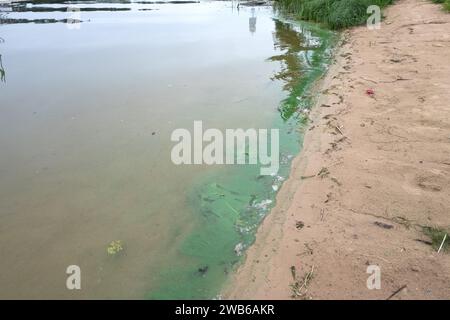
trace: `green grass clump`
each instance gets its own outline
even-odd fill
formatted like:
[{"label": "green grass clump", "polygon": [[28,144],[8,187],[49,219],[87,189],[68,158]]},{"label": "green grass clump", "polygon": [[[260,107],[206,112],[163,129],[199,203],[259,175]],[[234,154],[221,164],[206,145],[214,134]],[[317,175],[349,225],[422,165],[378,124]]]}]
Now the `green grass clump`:
[{"label": "green grass clump", "polygon": [[443,251],[449,251],[450,249],[450,233],[448,230],[432,227],[430,227],[426,226],[428,227],[423,227],[423,231],[425,235],[426,235],[430,238],[432,245],[433,248],[437,250],[440,246],[444,238],[445,234],[447,234],[447,236],[442,248]]},{"label": "green grass clump", "polygon": [[432,0],[433,3],[439,3],[443,5],[444,9],[450,12],[450,0]]},{"label": "green grass clump", "polygon": [[372,5],[377,5],[382,8],[394,1],[392,0],[278,0],[277,4],[280,9],[290,13],[294,14],[303,20],[307,20],[325,24],[332,29],[341,29],[365,23],[369,15],[367,12],[367,8]]},{"label": "green grass clump", "polygon": [[326,22],[331,28],[336,29],[340,29],[345,28],[349,26],[353,26],[362,24],[366,21],[368,16],[366,12],[368,7],[367,1],[353,0],[342,0],[334,2]]},{"label": "green grass clump", "polygon": [[107,249],[107,253],[110,255],[115,255],[123,250],[122,240],[114,240],[108,245]]},{"label": "green grass clump", "polygon": [[448,10],[446,11],[450,12],[450,0],[446,0],[443,5],[445,10]]}]

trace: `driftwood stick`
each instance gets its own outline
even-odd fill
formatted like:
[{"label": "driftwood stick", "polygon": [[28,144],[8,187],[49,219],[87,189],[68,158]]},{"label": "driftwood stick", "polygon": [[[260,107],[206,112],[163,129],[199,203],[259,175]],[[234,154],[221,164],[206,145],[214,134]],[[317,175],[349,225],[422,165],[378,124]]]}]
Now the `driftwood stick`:
[{"label": "driftwood stick", "polygon": [[407,287],[407,285],[403,285],[402,287],[398,289],[387,298],[386,300],[390,300],[392,298],[397,294]]},{"label": "driftwood stick", "polygon": [[438,253],[440,253],[441,249],[442,249],[444,244],[447,237],[447,234],[445,234],[443,238],[442,242],[437,252]]},{"label": "driftwood stick", "polygon": [[360,77],[361,79],[377,84],[378,82],[377,81],[362,77]]},{"label": "driftwood stick", "polygon": [[340,126],[335,126],[335,128],[342,134],[340,135],[346,136],[344,134],[339,127]]}]

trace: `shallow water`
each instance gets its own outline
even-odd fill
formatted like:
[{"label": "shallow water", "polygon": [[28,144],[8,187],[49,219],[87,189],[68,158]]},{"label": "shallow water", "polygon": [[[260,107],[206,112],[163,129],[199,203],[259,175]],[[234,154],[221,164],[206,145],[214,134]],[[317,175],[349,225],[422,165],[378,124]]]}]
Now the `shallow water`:
[{"label": "shallow water", "polygon": [[[70,2],[43,0],[3,6],[0,51],[5,80],[0,86],[0,298],[214,298],[240,260],[235,247],[245,249],[252,242],[257,225],[273,205],[276,190],[288,174],[291,159],[300,150],[305,113],[301,111],[312,104],[308,92],[312,84],[325,70],[333,35],[313,25],[292,23],[279,16],[269,7],[236,7],[236,3],[207,1],[187,3],[78,1],[79,12],[66,12]],[[238,166],[174,165],[170,159],[172,131],[177,128],[192,129],[194,120],[202,120],[205,128],[279,128],[281,139],[281,168],[277,176],[259,176],[259,166],[242,165]],[[82,290],[66,290],[66,267],[75,264],[82,269]],[[121,239],[124,250],[113,256],[107,254],[108,243]],[[77,23],[67,25],[68,18]]]}]

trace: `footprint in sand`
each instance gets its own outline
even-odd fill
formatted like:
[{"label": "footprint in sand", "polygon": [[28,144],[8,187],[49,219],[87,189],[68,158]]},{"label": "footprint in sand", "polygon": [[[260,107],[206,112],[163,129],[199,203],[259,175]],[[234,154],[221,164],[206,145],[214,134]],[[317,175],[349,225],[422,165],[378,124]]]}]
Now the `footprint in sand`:
[{"label": "footprint in sand", "polygon": [[405,191],[411,194],[418,195],[423,194],[421,193],[425,191],[432,192],[439,192],[443,190],[450,182],[450,180],[441,174],[435,173],[437,174],[431,173],[427,173],[421,175],[409,176],[405,182],[402,186]]},{"label": "footprint in sand", "polygon": [[421,189],[429,191],[438,192],[442,190],[442,180],[444,180],[442,176],[420,176],[416,178],[417,187],[418,185]]}]

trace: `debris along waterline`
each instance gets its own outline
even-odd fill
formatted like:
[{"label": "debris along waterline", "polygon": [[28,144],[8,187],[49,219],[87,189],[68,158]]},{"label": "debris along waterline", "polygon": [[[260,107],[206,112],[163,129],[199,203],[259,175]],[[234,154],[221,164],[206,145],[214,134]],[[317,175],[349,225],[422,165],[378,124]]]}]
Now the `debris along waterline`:
[{"label": "debris along waterline", "polygon": [[309,111],[313,103],[313,85],[325,72],[330,62],[332,50],[337,35],[314,24],[297,22],[275,17],[274,45],[283,52],[268,59],[270,61],[279,61],[282,66],[281,70],[273,75],[273,80],[283,80],[286,98],[278,106],[279,113],[275,114],[271,126],[280,130],[280,168],[277,174],[269,176],[260,175],[258,165],[224,166],[210,174],[199,179],[188,198],[189,205],[196,214],[194,230],[183,240],[180,251],[183,257],[182,261],[174,262],[162,272],[158,288],[147,293],[149,298],[176,299],[220,298],[220,293],[229,273],[235,270],[245,251],[254,241],[257,227],[275,204],[275,197],[283,182],[288,177],[292,160],[300,150],[303,139],[303,131],[307,125]]}]

